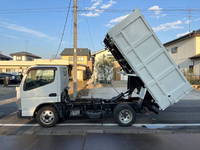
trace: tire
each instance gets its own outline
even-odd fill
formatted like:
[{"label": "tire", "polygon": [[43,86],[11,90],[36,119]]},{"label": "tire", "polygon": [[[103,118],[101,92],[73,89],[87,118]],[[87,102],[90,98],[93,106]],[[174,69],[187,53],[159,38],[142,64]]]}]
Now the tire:
[{"label": "tire", "polygon": [[121,126],[128,127],[126,126],[131,126],[134,122],[135,124],[136,118],[136,113],[132,107],[130,105],[126,104],[118,104],[114,109],[114,118],[117,123]]},{"label": "tire", "polygon": [[46,128],[52,127],[55,126],[59,119],[59,118],[58,114],[55,108],[51,106],[45,106],[41,108],[40,109],[37,114],[36,117],[37,122],[42,126]]}]

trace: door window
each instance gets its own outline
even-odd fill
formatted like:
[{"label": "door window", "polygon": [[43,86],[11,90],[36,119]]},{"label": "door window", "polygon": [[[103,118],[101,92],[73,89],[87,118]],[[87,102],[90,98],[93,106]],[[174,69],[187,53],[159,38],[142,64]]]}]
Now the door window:
[{"label": "door window", "polygon": [[48,84],[53,82],[55,78],[55,70],[53,69],[33,69],[29,71],[25,80],[23,90],[24,88],[24,92],[25,91],[37,88]]}]

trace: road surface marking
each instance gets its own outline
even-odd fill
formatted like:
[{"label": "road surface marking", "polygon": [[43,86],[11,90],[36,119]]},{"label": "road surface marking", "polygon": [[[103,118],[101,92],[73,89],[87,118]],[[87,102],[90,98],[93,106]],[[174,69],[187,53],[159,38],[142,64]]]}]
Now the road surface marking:
[{"label": "road surface marking", "polygon": [[24,126],[28,127],[41,126],[38,124],[0,124],[1,127],[20,127]]},{"label": "road surface marking", "polygon": [[9,99],[1,100],[0,103],[0,105],[9,104],[9,103],[16,102],[18,100],[15,98],[11,98]]},{"label": "road surface marking", "polygon": [[[152,129],[160,128],[171,127],[200,127],[200,123],[194,123],[192,124],[133,124],[132,127],[144,127]],[[55,125],[58,126],[118,126],[118,124],[112,123],[102,123],[104,124],[100,123],[62,123],[60,124]],[[0,123],[0,127],[37,127],[41,125],[38,124],[8,124]]]}]

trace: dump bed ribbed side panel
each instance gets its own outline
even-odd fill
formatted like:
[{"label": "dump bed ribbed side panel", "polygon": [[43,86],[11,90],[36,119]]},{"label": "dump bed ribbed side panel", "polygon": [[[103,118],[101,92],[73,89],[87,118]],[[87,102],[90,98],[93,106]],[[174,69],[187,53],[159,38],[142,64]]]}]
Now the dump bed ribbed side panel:
[{"label": "dump bed ribbed side panel", "polygon": [[[127,72],[133,71],[139,76],[154,99],[159,106],[163,110],[172,104],[179,101],[183,96],[191,91],[191,86],[180,71],[174,61],[170,57],[165,48],[159,40],[151,28],[147,23],[144,18],[139,11],[135,11],[122,21],[111,29],[110,30],[107,35],[107,42],[109,38],[109,40],[117,50],[119,54],[122,59],[118,59],[119,63],[121,63],[122,68]],[[112,53],[113,49],[110,49]]]}]

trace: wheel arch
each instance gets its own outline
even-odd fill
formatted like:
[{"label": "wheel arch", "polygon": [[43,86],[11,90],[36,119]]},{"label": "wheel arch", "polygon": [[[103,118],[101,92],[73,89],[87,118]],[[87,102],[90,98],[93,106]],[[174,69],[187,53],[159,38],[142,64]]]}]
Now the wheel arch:
[{"label": "wheel arch", "polygon": [[42,107],[49,106],[54,107],[58,113],[59,117],[62,118],[63,117],[62,113],[62,109],[60,109],[60,104],[58,103],[43,103],[39,105],[38,105],[35,110],[33,116],[35,118],[38,112]]}]

